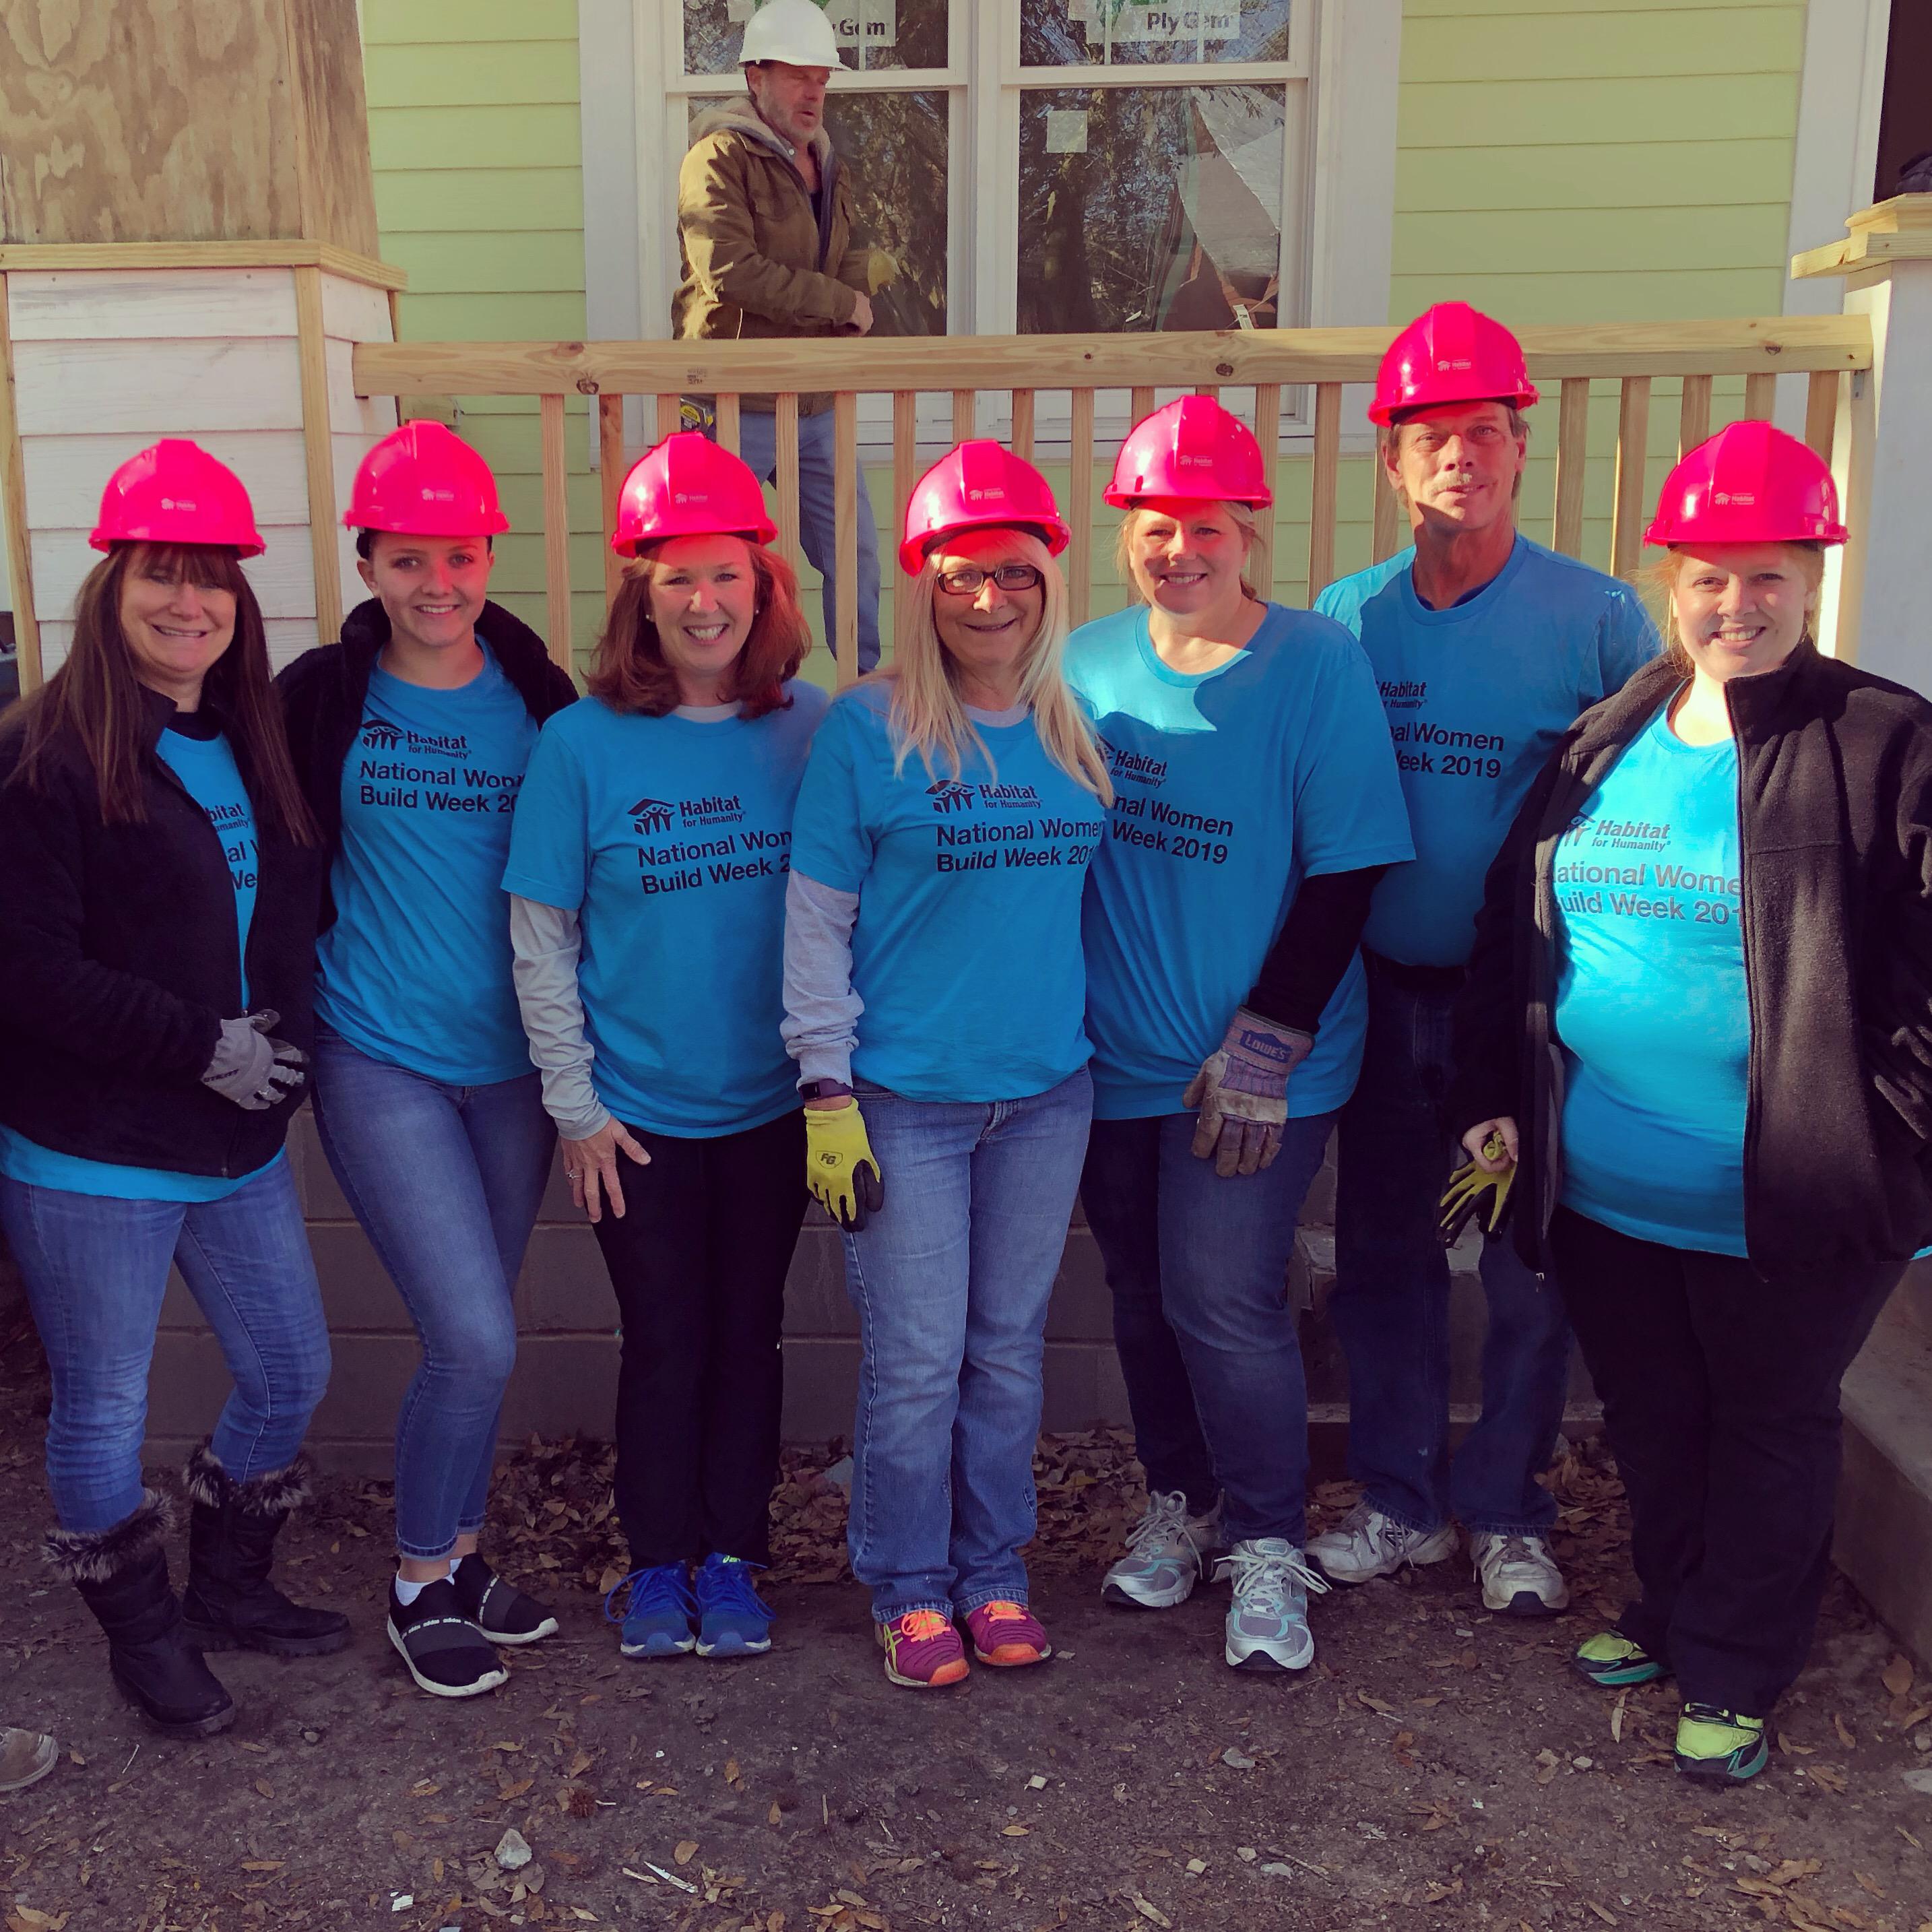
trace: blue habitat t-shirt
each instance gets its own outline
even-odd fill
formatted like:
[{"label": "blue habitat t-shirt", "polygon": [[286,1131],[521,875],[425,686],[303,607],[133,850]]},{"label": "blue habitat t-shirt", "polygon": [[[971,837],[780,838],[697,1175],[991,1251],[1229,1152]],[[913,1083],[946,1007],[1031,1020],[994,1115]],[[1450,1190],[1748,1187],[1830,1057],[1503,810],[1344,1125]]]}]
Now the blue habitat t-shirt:
[{"label": "blue habitat t-shirt", "polygon": [[857,1077],[914,1100],[985,1102],[1039,1094],[1072,1076],[1089,1058],[1080,928],[1082,890],[1104,827],[1099,800],[1047,755],[1030,715],[1013,725],[977,727],[993,762],[969,747],[958,780],[928,772],[914,752],[895,775],[895,743],[886,716],[892,687],[885,682],[860,685],[835,701],[814,746],[794,823],[794,864],[803,876],[860,897],[852,942],[854,988],[864,1004],[852,1065]]},{"label": "blue habitat t-shirt", "polygon": [[1562,734],[1582,712],[1615,692],[1659,649],[1654,630],[1635,595],[1620,581],[1519,536],[1504,570],[1480,591],[1447,610],[1430,610],[1415,595],[1413,548],[1328,587],[1315,606],[1359,637],[1378,683],[1408,803],[1416,858],[1384,877],[1373,899],[1363,943],[1373,952],[1406,964],[1449,967],[1467,963],[1486,871],[1532,783]]},{"label": "blue habitat t-shirt", "polygon": [[[217,730],[203,736],[198,714],[185,714],[161,733],[155,751],[205,813],[222,845],[235,896],[243,1008],[249,1003],[245,956],[258,886],[256,829],[253,807],[228,740]],[[99,1162],[46,1148],[4,1127],[0,1127],[0,1173],[26,1184],[110,1198],[205,1203],[226,1198],[274,1164],[274,1160],[242,1178],[206,1176]]]},{"label": "blue habitat t-shirt", "polygon": [[317,1017],[367,1056],[437,1080],[465,1086],[500,1083],[532,1070],[514,990],[508,907],[500,886],[517,795],[538,734],[536,722],[485,643],[482,669],[466,685],[451,690],[411,685],[377,667],[371,674],[362,726],[342,770],[342,842],[330,877],[336,917],[318,944]]},{"label": "blue habitat t-shirt", "polygon": [[1562,1125],[1564,1205],[1638,1239],[1740,1257],[1745,1254],[1743,1162],[1750,1028],[1742,942],[1737,752],[1733,741],[1693,747],[1676,736],[1665,706],[1622,754],[1558,842],[1554,879],[1558,910],[1556,1023],[1568,1075]]},{"label": "blue habitat t-shirt", "polygon": [[[1094,862],[1086,896],[1084,928],[1096,1118],[1130,1118],[1184,1112],[1182,1094],[1248,994],[1304,878],[1407,860],[1412,854],[1403,799],[1374,680],[1359,646],[1337,625],[1272,604],[1249,646],[1218,669],[1195,676],[1172,670],[1154,650],[1145,608],[1133,608],[1081,627],[1069,641],[1066,674],[1098,722],[1116,792],[1106,840]],[[1322,1016],[1313,1052],[1289,1082],[1288,1113],[1299,1118],[1339,1108],[1353,1090],[1361,1058],[1366,1000],[1360,958],[1354,959]]]},{"label": "blue habitat t-shirt", "polygon": [[549,720],[538,743],[518,807],[503,888],[520,897],[579,914],[581,945],[578,978],[597,1097],[622,1123],[670,1136],[696,1138],[749,1130],[798,1107],[794,1070],[782,1041],[783,926],[794,808],[811,741],[829,700],[818,688],[796,680],[784,687],[790,705],[759,718],[711,720],[618,713],[600,700],[586,699]]}]

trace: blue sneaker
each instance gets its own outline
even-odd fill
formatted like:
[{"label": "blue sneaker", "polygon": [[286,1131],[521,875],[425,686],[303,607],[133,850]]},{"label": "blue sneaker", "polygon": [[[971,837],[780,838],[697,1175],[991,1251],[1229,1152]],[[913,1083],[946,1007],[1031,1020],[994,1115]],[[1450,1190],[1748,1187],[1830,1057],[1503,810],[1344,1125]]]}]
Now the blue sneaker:
[{"label": "blue sneaker", "polygon": [[752,1582],[752,1572],[761,1566],[713,1552],[694,1575],[694,1594],[701,1616],[696,1649],[701,1658],[728,1658],[764,1654],[770,1648],[770,1629],[775,1612],[758,1594]]},{"label": "blue sneaker", "polygon": [[[621,1623],[620,1651],[627,1658],[661,1659],[690,1653],[698,1644],[692,1621],[697,1609],[687,1580],[686,1565],[676,1563],[640,1569],[625,1577],[605,1595],[604,1612],[608,1621]],[[615,1600],[628,1588],[628,1604],[621,1613],[614,1606]]]},{"label": "blue sneaker", "polygon": [[1307,1620],[1307,1591],[1325,1592],[1330,1587],[1309,1565],[1301,1550],[1282,1538],[1245,1539],[1235,1543],[1220,1562],[1219,1573],[1232,1577],[1232,1603],[1225,1621],[1225,1656],[1229,1666],[1252,1670],[1299,1671],[1313,1661],[1315,1645]]}]

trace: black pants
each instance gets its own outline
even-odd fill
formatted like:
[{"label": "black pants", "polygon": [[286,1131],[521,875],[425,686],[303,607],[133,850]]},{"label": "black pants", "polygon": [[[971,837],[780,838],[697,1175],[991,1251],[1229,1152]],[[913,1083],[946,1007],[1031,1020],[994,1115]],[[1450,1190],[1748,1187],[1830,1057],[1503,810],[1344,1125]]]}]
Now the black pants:
[{"label": "black pants", "polygon": [[769,1503],[778,1468],[782,1376],[780,1346],[785,1280],[807,1202],[802,1113],[794,1110],[760,1127],[715,1138],[684,1139],[630,1128],[652,1156],[642,1169],[620,1158],[626,1212],[620,1219],[607,1208],[595,1229],[619,1305],[622,1332],[616,1420],[615,1504],[634,1568],[652,1567],[719,1553],[760,1564],[770,1560]]},{"label": "black pants", "polygon": [[1551,1228],[1558,1281],[1598,1392],[1633,1515],[1632,1558],[1642,1594],[1618,1619],[1622,1632],[1675,1670],[1683,1696],[1754,1715],[1766,1715],[1804,1665],[1826,1581],[1840,1455],[1840,1382],[1906,1265],[1904,1258],[1861,1270],[1764,1279],[1744,1259],[1666,1247],[1628,1236],[1564,1208]]}]

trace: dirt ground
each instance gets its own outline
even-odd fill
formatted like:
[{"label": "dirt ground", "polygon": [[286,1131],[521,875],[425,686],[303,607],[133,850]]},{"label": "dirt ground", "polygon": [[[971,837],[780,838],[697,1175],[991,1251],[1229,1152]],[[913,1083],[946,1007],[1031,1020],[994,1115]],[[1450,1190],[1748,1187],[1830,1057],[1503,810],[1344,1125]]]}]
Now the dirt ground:
[{"label": "dirt ground", "polygon": [[[1712,1793],[1686,1784],[1666,1756],[1674,1712],[1666,1688],[1600,1694],[1570,1677],[1561,1658],[1616,1601],[1626,1579],[1624,1524],[1612,1471],[1574,1454],[1555,1473],[1576,1609],[1549,1624],[1486,1615],[1460,1562],[1316,1601],[1318,1665],[1296,1681],[1232,1672],[1220,1660],[1220,1588],[1165,1615],[1109,1610],[1097,1597],[1103,1559],[1138,1506],[1138,1472],[1121,1438],[1106,1431],[1042,1442],[1035,1599],[1059,1652],[1048,1666],[923,1696],[886,1684],[841,1550],[843,1496],[820,1475],[840,1447],[792,1457],[780,1498],[777,1646],[768,1658],[728,1664],[625,1663],[596,1594],[614,1558],[602,1452],[596,1445],[536,1444],[506,1472],[493,1537],[500,1564],[556,1605],[560,1637],[510,1658],[510,1683],[483,1700],[436,1703],[414,1690],[382,1636],[387,1500],[380,1485],[338,1480],[284,1540],[290,1586],[354,1617],[358,1642],[342,1656],[291,1664],[248,1655],[216,1660],[242,1712],[232,1731],[200,1745],[149,1736],[111,1689],[98,1634],[38,1564],[44,1385],[16,1346],[0,1390],[5,1720],[56,1732],[64,1757],[51,1778],[0,1805],[0,1910],[9,1932],[248,1932],[256,1928],[568,1926],[842,1932],[914,1928],[1496,1928],[1782,1925],[1848,1932],[1932,1932],[1932,1690],[1846,1587],[1835,1586],[1810,1669],[1775,1720],[1781,1749],[1754,1787]],[[1351,1498],[1332,1484],[1317,1498],[1325,1519]]]}]

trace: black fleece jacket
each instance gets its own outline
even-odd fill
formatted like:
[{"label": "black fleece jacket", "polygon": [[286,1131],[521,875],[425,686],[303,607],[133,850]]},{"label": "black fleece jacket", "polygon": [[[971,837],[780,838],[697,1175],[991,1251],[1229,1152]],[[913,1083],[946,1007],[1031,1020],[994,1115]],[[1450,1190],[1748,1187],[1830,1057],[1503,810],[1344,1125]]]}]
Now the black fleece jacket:
[{"label": "black fleece jacket", "polygon": [[[340,644],[319,646],[290,664],[277,680],[286,711],[290,748],[297,778],[325,839],[326,861],[331,864],[340,848],[341,831],[340,784],[343,768],[362,726],[371,672],[390,635],[390,624],[379,600],[370,598],[356,607],[344,620]],[[576,700],[578,693],[569,675],[551,661],[542,638],[502,606],[486,601],[476,628],[538,724]],[[335,912],[324,882],[321,918],[322,928],[333,923]]]},{"label": "black fleece jacket", "polygon": [[[0,1122],[44,1147],[88,1159],[186,1174],[235,1178],[263,1166],[278,1152],[300,1096],[261,1112],[247,1112],[199,1083],[215,1051],[221,1021],[244,1012],[234,888],[223,844],[206,815],[154,748],[176,707],[166,697],[143,690],[145,823],[104,824],[93,771],[79,742],[57,740],[44,790],[11,781],[25,742],[18,715],[0,730],[0,965],[9,993],[0,1007]],[[250,1006],[278,1012],[278,1035],[306,1050],[312,1045],[311,994],[322,852],[288,842],[263,817],[259,786],[231,732],[241,776],[256,808],[259,882],[245,954]]]},{"label": "black fleece jacket", "polygon": [[[1820,655],[1807,642],[1774,672],[1730,682],[1725,691],[1738,752],[1742,932],[1751,1027],[1744,1160],[1748,1257],[1766,1276],[1868,1265],[1908,1256],[1932,1239],[1932,1195],[1926,1164],[1932,1136],[1932,705],[1907,688]],[[1588,795],[1682,682],[1682,674],[1660,659],[1577,719],[1539,777],[1489,874],[1469,978],[1456,1010],[1450,1124],[1458,1135],[1489,1118],[1514,1116],[1522,1137],[1514,1222],[1519,1250],[1532,1268],[1546,1267],[1546,1231],[1560,1190],[1564,1066],[1555,1034],[1554,857],[1557,842]]]}]

